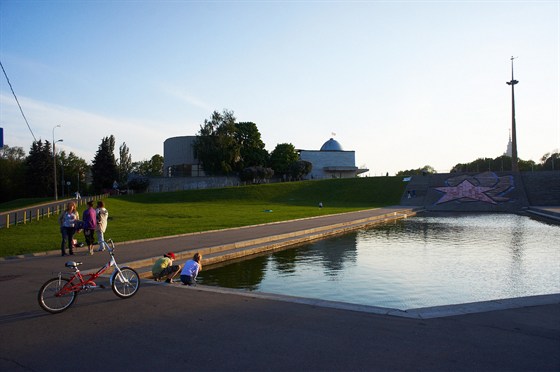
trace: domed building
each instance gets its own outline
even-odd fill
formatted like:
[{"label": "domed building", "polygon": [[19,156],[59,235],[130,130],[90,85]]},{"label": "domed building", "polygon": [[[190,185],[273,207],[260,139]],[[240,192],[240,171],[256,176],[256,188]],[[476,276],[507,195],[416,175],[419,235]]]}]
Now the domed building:
[{"label": "domed building", "polygon": [[312,163],[312,171],[304,178],[309,179],[340,178],[352,178],[360,174],[368,171],[368,169],[359,169],[355,164],[355,151],[345,151],[340,143],[332,138],[331,138],[321,146],[320,150],[298,150],[300,159]]}]

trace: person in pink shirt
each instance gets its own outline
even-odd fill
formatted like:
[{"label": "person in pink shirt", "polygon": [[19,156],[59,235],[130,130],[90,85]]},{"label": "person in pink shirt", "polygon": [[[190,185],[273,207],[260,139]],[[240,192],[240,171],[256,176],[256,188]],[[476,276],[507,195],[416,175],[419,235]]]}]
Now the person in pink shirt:
[{"label": "person in pink shirt", "polygon": [[89,254],[93,256],[93,248],[96,226],[97,228],[97,215],[96,211],[93,207],[93,201],[88,201],[87,204],[88,208],[84,211],[82,216],[83,224],[83,230],[85,238],[86,244],[88,246]]}]

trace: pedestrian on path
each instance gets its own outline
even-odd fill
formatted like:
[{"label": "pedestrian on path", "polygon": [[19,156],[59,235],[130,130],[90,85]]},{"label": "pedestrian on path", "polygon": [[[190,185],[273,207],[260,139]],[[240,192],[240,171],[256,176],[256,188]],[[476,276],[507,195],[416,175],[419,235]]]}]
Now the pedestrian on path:
[{"label": "pedestrian on path", "polygon": [[196,285],[196,278],[198,274],[202,269],[201,261],[203,256],[198,252],[194,254],[192,259],[187,261],[185,264],[180,277],[181,282],[185,285]]},{"label": "pedestrian on path", "polygon": [[181,265],[173,265],[173,261],[176,257],[173,252],[168,252],[162,257],[157,260],[154,264],[152,268],[152,273],[155,281],[161,281],[165,277],[167,277],[166,282],[168,283],[172,283],[175,276],[179,273],[181,269]]},{"label": "pedestrian on path", "polygon": [[98,201],[97,204],[96,214],[97,220],[97,225],[96,229],[97,235],[97,239],[99,246],[98,251],[104,251],[105,249],[104,233],[105,233],[107,226],[108,217],[108,213],[107,209],[105,209],[103,201]]},{"label": "pedestrian on path", "polygon": [[62,237],[61,248],[61,257],[66,255],[65,245],[68,245],[68,250],[70,255],[73,255],[73,238],[75,231],[75,225],[79,219],[79,215],[76,209],[76,204],[73,202],[69,202],[67,205],[66,210],[60,214],[58,221],[59,221],[60,229]]},{"label": "pedestrian on path", "polygon": [[83,223],[83,230],[86,243],[90,255],[93,255],[94,233],[97,227],[97,215],[95,210],[93,207],[93,201],[87,201],[87,209],[83,213],[82,217]]}]

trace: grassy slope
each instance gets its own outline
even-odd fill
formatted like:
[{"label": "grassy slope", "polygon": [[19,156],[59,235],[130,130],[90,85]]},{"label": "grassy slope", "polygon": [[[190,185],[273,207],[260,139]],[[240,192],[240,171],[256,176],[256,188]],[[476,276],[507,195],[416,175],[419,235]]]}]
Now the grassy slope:
[{"label": "grassy slope", "polygon": [[[398,204],[405,187],[400,177],[377,177],[372,178],[340,179],[259,185],[218,189],[184,191],[180,192],[140,194],[107,199],[106,204],[110,217],[106,237],[113,238],[115,242],[250,225],[372,208]],[[45,220],[0,230],[0,256],[5,256],[59,249],[60,237],[56,217]],[[318,208],[318,202],[323,202],[324,208]],[[83,241],[83,234],[78,234],[78,240]]]},{"label": "grassy slope", "polygon": [[8,202],[0,203],[0,212],[4,212],[18,209],[27,207],[31,205],[35,205],[52,201],[52,198],[31,198],[29,199],[19,199],[13,200]]}]

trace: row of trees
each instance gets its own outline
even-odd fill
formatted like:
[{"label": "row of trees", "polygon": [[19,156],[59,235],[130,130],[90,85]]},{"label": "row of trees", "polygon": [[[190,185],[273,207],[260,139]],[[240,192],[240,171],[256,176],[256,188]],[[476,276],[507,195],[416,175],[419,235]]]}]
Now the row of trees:
[{"label": "row of trees", "polygon": [[[502,156],[494,158],[479,158],[469,163],[460,163],[454,166],[451,171],[452,173],[459,172],[471,172],[494,171],[512,171],[512,157],[503,154]],[[538,164],[532,160],[526,160],[518,159],[518,165],[519,171],[541,171],[560,170],[560,153],[556,152],[556,153],[545,153]]]},{"label": "row of trees", "polygon": [[[459,163],[452,168],[451,173],[470,172],[479,172],[490,171],[499,172],[512,170],[512,158],[506,155],[494,158],[479,158],[469,163]],[[527,161],[519,159],[518,164],[519,171],[541,171],[560,170],[560,153],[545,153],[538,164],[531,160]],[[421,168],[405,170],[397,172],[395,176],[407,176],[433,174],[438,172],[431,166],[427,165]]]},{"label": "row of trees", "polygon": [[[123,188],[127,187],[141,189],[147,186],[146,178],[152,176],[161,176],[163,172],[163,157],[155,154],[151,159],[133,163],[125,142],[120,146],[118,159],[114,156],[115,142],[114,135],[102,139],[91,165],[71,151],[68,155],[64,150],[56,153],[57,181],[57,191],[59,196],[66,196],[78,191],[83,194],[100,193],[112,188],[115,181]],[[49,141],[33,141],[28,156],[23,148],[4,145],[0,150],[0,202],[21,198],[39,197],[38,198],[50,197],[54,195],[54,161],[52,145]]]},{"label": "row of trees", "polygon": [[273,176],[295,179],[300,179],[311,171],[311,163],[299,160],[299,156],[294,146],[289,143],[278,144],[269,155],[256,124],[252,122],[243,122],[237,123],[232,111],[225,110],[221,113],[214,111],[209,119],[205,120],[198,133],[194,145],[195,154],[201,163],[206,174],[213,175],[225,175],[238,174],[242,181],[260,182]]}]

